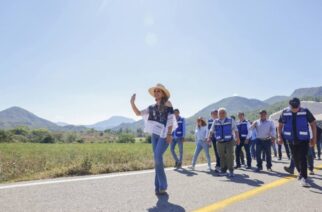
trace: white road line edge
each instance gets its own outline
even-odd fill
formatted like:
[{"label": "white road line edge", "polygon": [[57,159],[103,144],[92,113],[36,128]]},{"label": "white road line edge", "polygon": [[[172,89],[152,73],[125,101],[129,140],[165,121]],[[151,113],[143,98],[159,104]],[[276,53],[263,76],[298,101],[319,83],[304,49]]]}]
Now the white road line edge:
[{"label": "white road line edge", "polygon": [[[65,179],[56,179],[34,181],[23,183],[19,183],[4,185],[0,185],[0,190],[11,189],[18,188],[35,186],[44,185],[57,184],[73,182],[87,181],[94,180],[104,179],[120,177],[138,175],[153,173],[154,173],[154,169],[149,170],[118,173],[114,174],[96,175],[84,177],[73,177]],[[176,169],[172,168],[166,168],[165,171],[173,171]],[[195,166],[198,167],[205,166],[208,164],[199,164]],[[188,166],[184,166],[183,168],[188,168]]]}]

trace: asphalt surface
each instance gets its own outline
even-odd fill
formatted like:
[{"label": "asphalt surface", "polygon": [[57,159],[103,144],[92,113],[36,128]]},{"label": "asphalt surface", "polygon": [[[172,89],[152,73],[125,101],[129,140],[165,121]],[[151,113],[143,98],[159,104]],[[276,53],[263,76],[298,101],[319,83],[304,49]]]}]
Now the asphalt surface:
[{"label": "asphalt surface", "polygon": [[[236,170],[236,176],[232,179],[207,172],[204,165],[198,166],[194,172],[185,168],[180,170],[167,169],[166,173],[169,181],[169,196],[155,197],[153,184],[154,174],[153,170],[93,176],[63,178],[39,181],[34,181],[11,184],[0,184],[0,211],[6,212],[17,211],[30,211],[34,212],[41,211],[112,211],[149,211],[153,212],[162,211],[191,211],[199,209],[257,188],[274,182],[288,175],[282,169],[290,162],[286,160],[278,161],[274,159],[273,168],[274,172],[269,173],[265,171],[261,173],[243,169]],[[318,211],[322,211],[322,169],[318,169],[314,176],[310,177],[310,188],[303,188],[295,178],[291,179],[286,183],[250,197],[245,196],[244,200],[232,203],[224,207],[221,211]],[[322,167],[322,162],[316,160],[314,165]]]}]

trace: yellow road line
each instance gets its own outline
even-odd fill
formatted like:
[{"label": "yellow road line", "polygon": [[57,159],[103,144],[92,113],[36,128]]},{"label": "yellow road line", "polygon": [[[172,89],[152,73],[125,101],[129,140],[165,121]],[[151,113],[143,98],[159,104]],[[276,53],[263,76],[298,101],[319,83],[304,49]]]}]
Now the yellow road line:
[{"label": "yellow road line", "polygon": [[[295,179],[295,175],[291,176],[284,177],[271,183],[267,184],[261,186],[234,196],[228,198],[215,203],[200,209],[195,210],[195,212],[208,212],[217,211],[235,203],[248,199],[254,196],[264,192],[287,183]],[[317,167],[315,168],[317,169],[321,169],[322,165]]]}]

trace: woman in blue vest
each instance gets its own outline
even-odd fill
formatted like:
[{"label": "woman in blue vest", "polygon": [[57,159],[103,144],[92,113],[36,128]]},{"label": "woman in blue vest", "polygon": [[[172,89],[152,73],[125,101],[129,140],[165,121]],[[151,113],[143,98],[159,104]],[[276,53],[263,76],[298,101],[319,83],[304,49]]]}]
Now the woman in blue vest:
[{"label": "woman in blue vest", "polygon": [[[208,141],[210,142],[213,135],[216,137],[217,145],[216,143],[221,163],[221,172],[222,174],[226,174],[227,170],[229,170],[229,175],[228,173],[229,178],[234,176],[234,148],[235,144],[239,145],[240,143],[239,134],[236,125],[235,121],[231,118],[227,118],[227,113],[225,108],[220,108],[218,111],[219,115],[219,119],[217,119],[214,121],[209,134]],[[236,138],[236,143],[234,139],[234,138]]]},{"label": "woman in blue vest", "polygon": [[[183,144],[186,132],[185,119],[180,116],[180,112],[179,109],[175,109],[174,112],[178,125],[178,126],[176,129],[173,133],[173,140],[170,147],[171,152],[173,157],[175,161],[175,168],[181,168],[182,164],[183,154]],[[179,148],[179,159],[175,151],[175,148],[177,144]]]},{"label": "woman in blue vest", "polygon": [[195,170],[195,166],[199,155],[202,149],[205,151],[206,156],[208,164],[208,171],[211,171],[211,161],[209,152],[210,142],[207,142],[208,130],[207,125],[205,121],[202,117],[199,117],[197,120],[197,125],[195,130],[195,134],[196,148],[193,157],[191,169],[194,170]]},{"label": "woman in blue vest", "polygon": [[166,191],[168,187],[167,180],[164,168],[163,159],[163,155],[167,149],[172,140],[172,133],[173,129],[176,129],[177,125],[175,117],[173,113],[173,108],[171,103],[169,100],[170,96],[170,92],[161,84],[157,84],[157,85],[149,89],[149,93],[155,98],[156,103],[150,106],[144,110],[139,110],[135,103],[136,98],[136,94],[133,95],[131,99],[131,105],[134,112],[137,116],[142,116],[144,120],[145,124],[144,132],[151,134],[151,141],[153,149],[155,166],[155,191],[156,195],[162,195],[167,194]]},{"label": "woman in blue vest", "polygon": [[[309,149],[315,146],[317,136],[316,131],[316,121],[314,117],[311,112],[307,109],[300,106],[300,100],[297,98],[293,98],[289,103],[290,107],[284,110],[281,115],[279,121],[278,133],[279,135],[279,143],[282,144],[285,142],[284,139],[289,142],[290,147],[292,154],[292,159],[294,160],[295,166],[299,173],[299,179],[303,187],[309,187],[309,184],[307,182],[307,162]],[[310,130],[309,126],[311,126],[313,136],[311,140]]]}]

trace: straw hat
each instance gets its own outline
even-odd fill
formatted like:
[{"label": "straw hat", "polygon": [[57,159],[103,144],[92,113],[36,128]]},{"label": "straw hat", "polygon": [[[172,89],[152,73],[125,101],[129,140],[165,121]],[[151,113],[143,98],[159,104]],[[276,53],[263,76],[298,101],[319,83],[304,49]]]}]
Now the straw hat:
[{"label": "straw hat", "polygon": [[155,86],[153,87],[152,87],[148,90],[150,94],[154,97],[155,97],[154,92],[155,89],[159,89],[163,91],[166,95],[169,99],[170,98],[170,94],[169,90],[165,88],[165,86],[159,83]]}]

